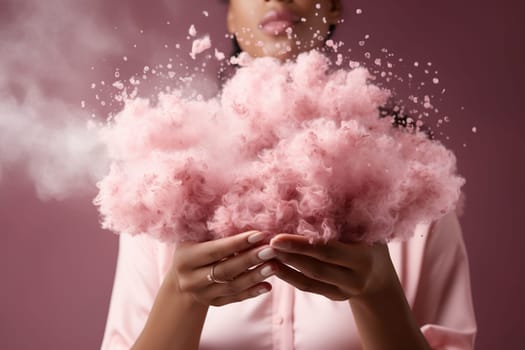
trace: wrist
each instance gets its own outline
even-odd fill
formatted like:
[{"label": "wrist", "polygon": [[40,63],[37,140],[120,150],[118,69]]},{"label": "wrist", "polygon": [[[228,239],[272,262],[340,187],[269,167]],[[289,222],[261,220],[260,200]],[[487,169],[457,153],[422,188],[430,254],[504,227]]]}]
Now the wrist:
[{"label": "wrist", "polygon": [[369,275],[369,280],[361,294],[356,295],[351,298],[353,302],[358,303],[375,305],[378,301],[391,299],[393,297],[397,297],[402,296],[404,299],[404,292],[393,264],[389,256],[384,259],[379,259],[378,267],[374,269],[374,272]]},{"label": "wrist", "polygon": [[199,303],[188,293],[183,293],[178,286],[177,280],[172,277],[171,269],[165,276],[143,330],[132,349],[198,349],[202,330],[208,310],[208,306]]},{"label": "wrist", "polygon": [[397,275],[381,289],[375,292],[348,299],[359,332],[365,349],[390,349],[394,350],[401,349],[430,349],[418,326],[406,297]]},{"label": "wrist", "polygon": [[168,295],[171,295],[173,298],[175,300],[186,309],[197,314],[199,313],[199,311],[206,313],[209,307],[209,305],[204,304],[200,302],[190,293],[183,291],[180,287],[178,278],[177,273],[172,267],[166,275],[163,282],[163,288],[167,290]]},{"label": "wrist", "polygon": [[394,300],[404,300],[405,298],[404,292],[396,274],[395,276],[390,276],[384,280],[380,287],[377,287],[362,294],[350,298],[349,301],[350,305],[368,309],[371,311],[381,310],[384,306],[383,304],[390,303]]}]

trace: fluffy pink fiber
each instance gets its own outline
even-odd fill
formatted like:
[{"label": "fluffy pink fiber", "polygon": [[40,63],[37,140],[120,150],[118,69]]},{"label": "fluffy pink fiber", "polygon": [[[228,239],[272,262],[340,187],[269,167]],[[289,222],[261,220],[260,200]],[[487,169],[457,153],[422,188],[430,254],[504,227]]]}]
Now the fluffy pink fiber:
[{"label": "fluffy pink fiber", "polygon": [[94,202],[99,206],[104,228],[133,235],[147,233],[163,241],[205,241],[254,229],[275,234],[286,232],[305,235],[313,241],[337,239],[345,241],[383,242],[411,237],[417,223],[436,220],[454,209],[464,180],[456,174],[455,156],[439,142],[431,141],[422,133],[393,128],[389,118],[380,119],[378,110],[388,99],[389,93],[370,83],[369,73],[364,68],[331,71],[328,59],[316,51],[300,55],[296,62],[283,64],[271,58],[257,59],[239,70],[225,86],[220,97],[209,100],[188,100],[175,93],[162,95],[155,106],[145,99],[129,100],[126,107],[102,132],[113,160],[109,175],[99,183],[100,192]]}]

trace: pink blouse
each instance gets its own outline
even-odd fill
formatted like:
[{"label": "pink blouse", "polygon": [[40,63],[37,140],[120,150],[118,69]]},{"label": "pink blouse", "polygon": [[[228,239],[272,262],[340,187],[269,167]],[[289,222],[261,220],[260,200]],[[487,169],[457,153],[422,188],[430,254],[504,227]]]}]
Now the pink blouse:
[{"label": "pink blouse", "polygon": [[[300,291],[272,276],[269,280],[273,288],[271,292],[255,298],[221,307],[210,307],[201,336],[200,349],[275,349],[320,350],[361,349],[360,340],[348,302],[334,302],[322,296]],[[431,230],[428,225],[419,225],[413,238],[405,242],[389,242],[390,255],[414,315],[424,335],[433,349],[457,350],[462,349],[473,349],[476,332],[476,324],[471,293],[468,260],[458,220],[454,217],[443,225],[437,225]],[[174,245],[160,243],[144,235],[138,236],[120,235],[120,245],[116,273],[107,322],[101,350],[129,349],[134,343],[144,326],[158,290],[171,263],[175,249]]]}]

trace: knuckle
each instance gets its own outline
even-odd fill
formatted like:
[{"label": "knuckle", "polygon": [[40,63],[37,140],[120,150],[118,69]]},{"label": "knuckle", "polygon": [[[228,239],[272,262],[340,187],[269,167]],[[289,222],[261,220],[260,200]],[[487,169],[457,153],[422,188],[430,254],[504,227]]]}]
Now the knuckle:
[{"label": "knuckle", "polygon": [[228,281],[233,280],[236,276],[236,275],[227,265],[226,268],[221,269],[221,271],[217,271],[218,269],[215,270],[215,277],[223,281]]},{"label": "knuckle", "polygon": [[210,259],[214,261],[219,261],[221,260],[223,256],[221,250],[219,249],[215,249],[211,251],[210,250],[209,255]]},{"label": "knuckle", "polygon": [[250,247],[252,245],[248,242],[247,238],[243,238],[242,240],[238,241],[236,241],[233,245],[234,250],[237,252],[243,251],[244,250]]},{"label": "knuckle", "polygon": [[226,283],[228,284],[224,284],[223,291],[224,294],[229,296],[237,294],[239,292],[239,288],[236,283]]},{"label": "knuckle", "polygon": [[235,279],[236,275],[230,271],[229,272],[223,273],[219,278],[224,281],[233,281]]},{"label": "knuckle", "polygon": [[180,290],[184,292],[186,292],[191,290],[191,284],[187,277],[185,276],[179,276],[178,281],[178,285]]},{"label": "knuckle", "polygon": [[259,251],[258,250],[254,250],[252,253],[247,255],[244,262],[244,266],[247,268],[254,266],[261,263],[261,260],[258,255]]}]

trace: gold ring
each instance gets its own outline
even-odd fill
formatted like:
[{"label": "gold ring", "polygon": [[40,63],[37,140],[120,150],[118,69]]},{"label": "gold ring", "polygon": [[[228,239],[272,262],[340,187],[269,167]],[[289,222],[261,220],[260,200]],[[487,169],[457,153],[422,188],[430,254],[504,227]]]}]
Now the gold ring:
[{"label": "gold ring", "polygon": [[207,280],[213,283],[224,284],[228,283],[231,281],[217,279],[215,275],[215,267],[216,267],[218,263],[216,263],[211,266],[210,272],[211,273],[207,274]]}]

